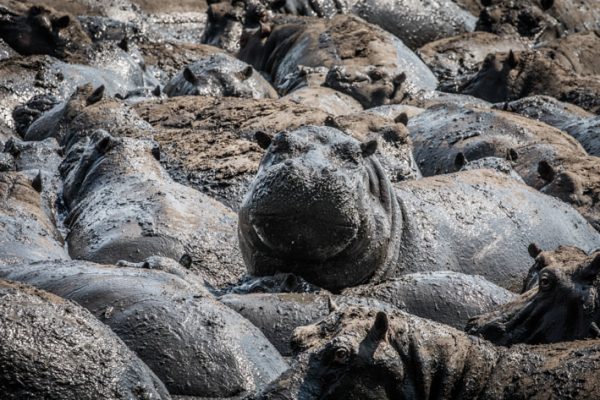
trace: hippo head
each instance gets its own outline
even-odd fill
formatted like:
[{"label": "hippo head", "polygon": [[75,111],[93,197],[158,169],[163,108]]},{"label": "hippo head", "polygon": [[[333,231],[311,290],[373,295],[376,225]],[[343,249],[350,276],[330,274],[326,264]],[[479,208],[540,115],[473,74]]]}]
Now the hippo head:
[{"label": "hippo head", "polygon": [[506,101],[509,96],[509,90],[510,74],[519,64],[519,57],[512,50],[507,53],[488,54],[485,59],[480,69],[477,73],[465,86],[461,93],[475,96],[490,102],[497,102]]},{"label": "hippo head", "polygon": [[244,6],[240,4],[231,2],[226,0],[222,1],[211,0],[207,10],[207,20],[205,29],[203,33],[202,42],[203,43],[222,48],[233,54],[239,50],[240,46],[240,39],[242,35],[244,20]]},{"label": "hippo head", "polygon": [[400,390],[405,373],[405,368],[395,346],[396,342],[393,334],[396,330],[394,324],[403,325],[398,316],[364,307],[345,307],[331,313],[322,320],[312,325],[296,328],[292,338],[292,347],[297,352],[301,352],[297,358],[297,364],[269,385],[253,399],[306,399],[343,399],[380,400],[404,398]]},{"label": "hippo head", "polygon": [[535,262],[525,282],[524,293],[514,300],[502,306],[496,311],[470,319],[466,329],[469,333],[479,335],[499,345],[509,345],[517,343],[539,344],[599,337],[600,331],[596,322],[600,316],[600,303],[598,299],[598,288],[594,283],[600,271],[600,253],[590,257],[578,248],[563,246],[552,252],[542,252],[535,247],[530,246],[530,254],[535,257]]},{"label": "hippo head", "polygon": [[364,282],[381,270],[395,250],[393,245],[401,224],[398,206],[392,187],[379,162],[373,155],[377,147],[377,140],[372,140],[362,143],[334,128],[309,126],[290,132],[279,133],[272,140],[264,133],[257,133],[259,144],[268,150],[262,160],[256,177],[250,187],[239,212],[239,226],[240,246],[250,275],[272,275],[278,272],[289,272],[299,275],[315,285],[332,290],[337,290]]},{"label": "hippo head", "polygon": [[42,54],[46,54],[58,57],[64,57],[66,48],[68,41],[62,34],[72,23],[71,17],[67,15],[58,16],[52,11],[42,6],[32,6],[24,17],[19,17],[13,18],[11,22],[3,21],[4,26],[0,28],[0,34],[5,41],[14,49],[19,53],[23,55]]}]

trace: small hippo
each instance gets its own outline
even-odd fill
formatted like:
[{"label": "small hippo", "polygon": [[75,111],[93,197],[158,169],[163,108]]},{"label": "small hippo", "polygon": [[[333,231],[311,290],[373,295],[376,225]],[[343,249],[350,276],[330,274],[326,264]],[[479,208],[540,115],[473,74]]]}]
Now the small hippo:
[{"label": "small hippo", "polygon": [[487,399],[491,400],[510,399],[591,399],[600,397],[600,386],[597,380],[597,370],[600,366],[600,340],[536,346],[517,345],[510,348],[499,347],[449,327],[399,311],[391,313],[368,307],[344,307],[315,324],[299,328],[294,332],[293,345],[298,353],[296,365],[260,392],[249,398],[258,400],[277,399],[390,399]]},{"label": "small hippo", "polygon": [[524,291],[520,296],[495,310],[471,319],[466,328],[469,333],[479,335],[498,345],[510,346],[517,343],[538,344],[587,339],[595,339],[600,337],[600,304],[598,293],[597,277],[600,270],[600,250],[590,255],[575,247],[563,246],[554,251],[541,252],[538,247],[532,246],[531,255],[536,259],[525,282]]},{"label": "small hippo", "polygon": [[200,273],[209,283],[217,286],[237,281],[243,272],[243,264],[238,250],[235,229],[235,214],[217,201],[195,190],[174,182],[160,165],[160,149],[154,141],[126,138],[115,139],[105,131],[99,130],[71,146],[61,167],[61,173],[65,180],[63,197],[69,212],[65,222],[70,231],[67,237],[70,255],[74,258],[104,263],[114,263],[120,260],[138,262],[156,254],[179,261],[184,256],[192,258],[192,268]]},{"label": "small hippo", "polygon": [[114,267],[79,261],[66,262],[49,262],[0,268],[0,276],[15,281],[23,282],[75,302],[89,310],[94,316],[107,325],[154,371],[165,384],[171,394],[207,397],[229,397],[245,391],[251,391],[259,388],[275,378],[287,368],[286,363],[257,328],[233,311],[216,301],[206,289],[196,284],[191,284],[171,273],[143,268]]},{"label": "small hippo", "polygon": [[291,272],[320,287],[335,291],[367,282],[376,283],[409,273],[445,270],[480,275],[503,288],[512,289],[520,286],[519,275],[524,273],[529,257],[522,243],[543,242],[542,246],[570,244],[589,250],[600,246],[600,235],[571,207],[494,171],[479,170],[391,184],[375,154],[378,141],[369,140],[362,143],[334,128],[309,126],[289,132],[283,132],[262,145],[268,148],[240,209],[238,228],[241,249],[249,275],[271,275],[277,272]]},{"label": "small hippo", "polygon": [[47,260],[66,260],[70,259],[64,244],[64,240],[55,223],[52,204],[48,204],[40,194],[43,185],[41,175],[37,175],[33,180],[23,173],[11,172],[0,172],[0,234],[0,265],[7,265]]},{"label": "small hippo", "polygon": [[67,400],[123,398],[139,400],[148,399],[162,399],[167,400],[171,398],[163,384],[149,368],[106,326],[84,309],[76,304],[49,293],[24,285],[0,280],[0,368],[2,375],[0,390],[4,399],[63,399]]}]

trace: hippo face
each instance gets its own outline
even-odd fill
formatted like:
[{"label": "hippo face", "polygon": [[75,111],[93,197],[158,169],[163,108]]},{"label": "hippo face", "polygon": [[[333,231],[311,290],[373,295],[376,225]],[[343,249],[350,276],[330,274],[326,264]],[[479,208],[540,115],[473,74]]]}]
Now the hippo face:
[{"label": "hippo face", "polygon": [[598,289],[594,282],[600,270],[600,252],[592,258],[579,249],[565,246],[554,252],[542,252],[537,255],[533,266],[525,283],[525,288],[530,288],[515,300],[504,305],[496,311],[473,318],[467,325],[467,332],[479,335],[499,345],[509,345],[517,343],[537,344],[576,340],[600,336],[600,330],[596,324],[599,316]]},{"label": "hippo face", "polygon": [[513,51],[506,53],[489,54],[485,59],[480,70],[466,86],[463,91],[463,94],[467,94],[475,96],[491,102],[495,102],[506,101],[509,96],[509,89],[510,75],[511,71],[517,67],[519,63],[519,59]]},{"label": "hippo face", "polygon": [[207,12],[207,20],[202,39],[202,43],[211,45],[222,48],[231,53],[235,53],[239,50],[240,44],[240,38],[242,34],[243,26],[243,17],[244,11],[241,6],[234,5],[228,1],[215,2],[209,5]]},{"label": "hippo face", "polygon": [[372,309],[357,307],[346,307],[339,311],[335,311],[318,323],[295,329],[292,339],[292,348],[302,352],[298,358],[298,366],[284,373],[281,377],[266,388],[257,398],[262,399],[340,399],[382,400],[404,398],[400,390],[404,376],[404,366],[398,354],[390,325],[398,319]]},{"label": "hippo face", "polygon": [[66,44],[66,40],[61,36],[61,31],[67,28],[71,23],[71,18],[67,15],[57,17],[49,10],[41,6],[35,6],[30,8],[25,17],[15,17],[9,22],[3,22],[0,32],[0,36],[14,49],[22,55],[43,54],[47,54],[63,58]]},{"label": "hippo face", "polygon": [[268,148],[261,162],[258,173],[245,198],[239,213],[239,228],[240,244],[249,273],[253,275],[272,275],[277,272],[292,272],[319,286],[334,290],[365,282],[388,258],[389,244],[397,226],[397,204],[390,185],[377,159],[372,156],[377,147],[377,140],[361,143],[335,128],[310,126],[291,132],[278,134],[272,141],[264,134],[256,136],[262,146]]}]

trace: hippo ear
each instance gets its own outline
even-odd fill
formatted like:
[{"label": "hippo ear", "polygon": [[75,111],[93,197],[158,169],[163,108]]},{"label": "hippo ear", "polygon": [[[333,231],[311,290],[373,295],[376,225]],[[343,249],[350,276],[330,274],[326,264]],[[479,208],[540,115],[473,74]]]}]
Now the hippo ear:
[{"label": "hippo ear", "polygon": [[542,250],[537,244],[533,243],[531,243],[528,247],[528,252],[531,257],[535,259],[542,251]]},{"label": "hippo ear", "polygon": [[328,307],[329,314],[330,313],[337,311],[339,308],[332,298],[330,296],[327,297],[328,303],[327,301]]},{"label": "hippo ear", "polygon": [[361,145],[360,145],[363,157],[368,157],[372,155],[376,152],[378,145],[377,139],[373,139],[366,142],[361,143]]},{"label": "hippo ear", "polygon": [[239,76],[241,80],[245,80],[249,79],[252,75],[253,74],[253,70],[252,66],[248,66],[243,69],[243,70],[239,72]]},{"label": "hippo ear", "polygon": [[399,123],[405,126],[407,126],[408,122],[408,117],[406,113],[404,112],[403,112],[399,114],[394,120],[395,123]]},{"label": "hippo ear", "polygon": [[108,152],[113,146],[114,139],[112,137],[108,136],[104,136],[103,138],[96,143],[96,149],[102,154],[104,154]]},{"label": "hippo ear", "polygon": [[396,87],[397,86],[401,85],[406,79],[407,78],[405,73],[403,72],[399,74],[393,79],[393,82]]},{"label": "hippo ear", "polygon": [[263,149],[267,149],[270,145],[272,140],[271,137],[264,132],[262,131],[256,131],[254,135],[255,139],[259,146]]},{"label": "hippo ear", "polygon": [[153,95],[157,97],[160,97],[162,91],[160,85],[158,85],[153,89],[152,94]]},{"label": "hippo ear", "polygon": [[553,168],[547,161],[543,160],[538,163],[538,168],[537,170],[540,176],[543,180],[547,182],[551,182],[554,178],[556,174],[555,170]]},{"label": "hippo ear", "polygon": [[517,55],[511,50],[510,50],[508,55],[507,62],[507,63],[511,69],[516,67],[518,64],[519,60]]},{"label": "hippo ear", "polygon": [[41,171],[38,171],[38,173],[34,179],[32,181],[32,187],[39,193],[41,193],[43,189],[43,185],[42,180]]},{"label": "hippo ear", "polygon": [[156,160],[159,161],[160,161],[161,157],[161,154],[160,145],[157,144],[153,146],[151,150],[151,153]]},{"label": "hippo ear", "polygon": [[102,99],[104,95],[105,87],[106,86],[102,85],[97,88],[87,97],[86,101],[86,105],[90,105],[94,104],[98,102]]},{"label": "hippo ear", "polygon": [[65,15],[61,17],[52,21],[52,26],[55,30],[59,31],[66,28],[70,25],[71,21],[70,17],[67,15]]},{"label": "hippo ear", "polygon": [[468,161],[467,160],[463,152],[459,152],[456,156],[454,161],[454,165],[457,171],[458,170],[459,170],[465,166]]},{"label": "hippo ear", "polygon": [[516,161],[518,158],[518,153],[515,149],[511,148],[507,150],[506,159],[509,161]]},{"label": "hippo ear", "polygon": [[592,260],[588,265],[580,269],[577,276],[587,281],[592,282],[596,279],[597,276],[600,272],[600,253],[598,253]]},{"label": "hippo ear", "polygon": [[122,40],[117,44],[117,46],[126,52],[129,52],[129,40],[127,36],[124,36]]},{"label": "hippo ear", "polygon": [[550,8],[554,5],[554,0],[541,0],[541,4],[542,8],[544,11],[549,9]]},{"label": "hippo ear", "polygon": [[192,264],[192,257],[188,254],[186,253],[182,255],[179,261],[179,262],[182,266],[186,268],[190,268]]},{"label": "hippo ear", "polygon": [[384,339],[386,335],[389,328],[389,321],[388,317],[386,313],[382,311],[377,313],[374,324],[370,330],[369,335],[376,341],[380,341]]},{"label": "hippo ear", "polygon": [[198,83],[198,79],[196,75],[187,67],[186,67],[183,72],[183,76],[185,80],[195,85],[196,84]]}]

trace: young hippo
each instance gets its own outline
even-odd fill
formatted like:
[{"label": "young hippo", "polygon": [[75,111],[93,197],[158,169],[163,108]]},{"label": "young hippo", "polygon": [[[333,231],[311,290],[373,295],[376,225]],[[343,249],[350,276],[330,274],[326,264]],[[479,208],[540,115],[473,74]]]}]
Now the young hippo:
[{"label": "young hippo", "polygon": [[523,243],[542,242],[542,246],[572,244],[589,251],[600,246],[600,235],[571,207],[499,173],[489,170],[466,171],[454,174],[392,184],[374,154],[377,149],[377,140],[360,142],[334,128],[310,126],[293,131],[279,133],[271,142],[263,141],[262,145],[268,147],[239,212],[239,229],[240,246],[248,272],[252,275],[272,275],[278,272],[293,272],[314,284],[330,290],[337,290],[367,282],[378,283],[407,273],[446,270],[481,275],[492,282],[509,289],[518,287],[528,259]]},{"label": "young hippo", "polygon": [[417,399],[446,399],[450,400],[483,399],[495,400],[508,399],[591,399],[600,397],[600,385],[597,379],[597,370],[600,366],[600,340],[538,346],[517,345],[510,348],[497,347],[490,343],[446,326],[399,311],[389,313],[373,308],[347,307],[334,312],[315,324],[299,328],[294,333],[293,344],[298,353],[297,364],[252,398],[264,400],[271,399],[329,399],[376,400]]},{"label": "young hippo", "polygon": [[24,285],[0,280],[0,368],[2,375],[0,390],[4,399],[12,400],[38,398],[71,400],[109,398],[122,398],[141,400],[150,398],[167,400],[171,398],[163,384],[149,368],[105,325],[84,309],[76,304],[49,293]]},{"label": "young hippo", "polygon": [[597,277],[600,270],[600,249],[590,255],[576,247],[562,246],[556,250],[543,252],[531,245],[531,254],[535,259],[524,285],[524,292],[518,297],[495,310],[471,319],[466,328],[469,333],[481,336],[499,345],[509,346],[518,343],[537,344],[600,338],[600,301],[598,295]]},{"label": "young hippo", "polygon": [[70,230],[67,239],[71,256],[75,258],[104,263],[114,263],[120,260],[136,262],[157,254],[179,261],[182,257],[191,257],[192,268],[199,272],[210,284],[221,285],[237,281],[243,272],[243,265],[237,246],[235,227],[235,214],[220,203],[190,188],[174,182],[159,163],[160,153],[158,145],[151,141],[126,138],[116,139],[104,131],[99,130],[70,147],[60,170],[65,181],[63,197],[69,212],[65,222]]},{"label": "young hippo", "polygon": [[260,388],[283,372],[288,367],[280,355],[254,326],[238,314],[221,304],[203,287],[191,284],[171,273],[143,268],[120,268],[81,261],[49,262],[13,266],[0,268],[0,276],[6,279],[26,283],[74,302],[87,309],[100,321],[107,325],[148,365],[164,383],[171,394],[206,397],[227,397]]}]

